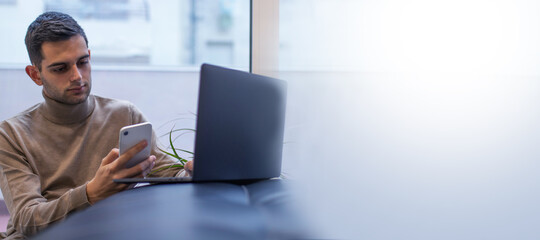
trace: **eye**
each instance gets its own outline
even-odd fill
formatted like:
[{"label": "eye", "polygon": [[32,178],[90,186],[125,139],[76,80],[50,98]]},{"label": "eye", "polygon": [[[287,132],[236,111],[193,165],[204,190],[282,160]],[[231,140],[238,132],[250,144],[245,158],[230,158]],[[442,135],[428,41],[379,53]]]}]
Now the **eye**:
[{"label": "eye", "polygon": [[53,68],[52,71],[56,73],[60,73],[65,71],[67,69],[64,67],[60,67],[56,68]]},{"label": "eye", "polygon": [[83,58],[85,59],[81,59],[78,63],[78,65],[84,65],[89,63],[89,59],[87,58]]}]

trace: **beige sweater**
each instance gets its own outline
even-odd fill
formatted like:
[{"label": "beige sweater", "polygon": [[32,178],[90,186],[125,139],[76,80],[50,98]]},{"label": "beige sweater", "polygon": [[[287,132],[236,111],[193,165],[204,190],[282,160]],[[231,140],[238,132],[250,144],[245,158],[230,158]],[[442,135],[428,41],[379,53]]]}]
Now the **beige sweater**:
[{"label": "beige sweater", "polygon": [[[0,123],[0,186],[11,216],[8,225],[6,234],[11,238],[31,236],[49,225],[65,218],[69,213],[86,208],[89,204],[86,194],[86,184],[95,174],[102,160],[112,148],[118,147],[118,133],[121,127],[146,121],[142,114],[131,103],[91,95],[85,102],[77,105],[65,105],[46,97],[44,102],[36,105],[14,117]],[[154,169],[173,163],[173,159],[158,151],[154,133],[153,152],[157,159]],[[173,176],[179,171],[173,169],[158,174],[161,176]]]}]

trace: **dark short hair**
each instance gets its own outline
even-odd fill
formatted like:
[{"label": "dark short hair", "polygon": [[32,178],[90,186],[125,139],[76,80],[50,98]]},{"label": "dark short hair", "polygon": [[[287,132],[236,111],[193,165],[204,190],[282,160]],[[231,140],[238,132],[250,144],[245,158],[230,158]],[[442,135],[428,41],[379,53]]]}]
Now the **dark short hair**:
[{"label": "dark short hair", "polygon": [[25,42],[31,63],[37,66],[41,72],[41,63],[43,59],[41,48],[44,42],[54,42],[67,40],[75,35],[79,35],[83,37],[88,48],[88,41],[83,29],[80,26],[71,16],[63,13],[50,11],[51,12],[46,12],[37,17],[29,26],[26,33]]}]

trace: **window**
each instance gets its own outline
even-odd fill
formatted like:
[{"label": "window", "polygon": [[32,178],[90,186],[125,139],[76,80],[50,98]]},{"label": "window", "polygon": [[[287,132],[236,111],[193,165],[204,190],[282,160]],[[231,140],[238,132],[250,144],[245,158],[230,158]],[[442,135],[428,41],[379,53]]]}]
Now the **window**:
[{"label": "window", "polygon": [[0,15],[3,23],[11,24],[0,24],[0,32],[11,33],[0,39],[1,54],[0,59],[0,66],[25,65],[29,62],[24,43],[24,37],[27,26],[43,11],[59,11],[69,14],[76,19],[85,30],[89,40],[89,46],[92,51],[92,65],[111,67],[126,66],[146,68],[173,68],[198,67],[201,63],[206,62],[244,70],[249,70],[249,42],[250,0],[244,0],[49,0],[29,0],[27,1],[14,1],[10,4],[0,4]]}]

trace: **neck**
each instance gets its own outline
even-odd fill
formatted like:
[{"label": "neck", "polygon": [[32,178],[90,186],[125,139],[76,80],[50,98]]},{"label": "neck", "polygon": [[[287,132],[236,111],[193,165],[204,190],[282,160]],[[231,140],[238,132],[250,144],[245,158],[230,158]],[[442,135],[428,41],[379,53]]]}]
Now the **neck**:
[{"label": "neck", "polygon": [[40,109],[41,114],[47,119],[52,122],[60,124],[71,124],[80,122],[84,120],[91,114],[93,110],[95,105],[94,101],[94,97],[91,95],[82,103],[72,105],[63,103],[50,98],[43,93],[45,101],[41,104]]}]

